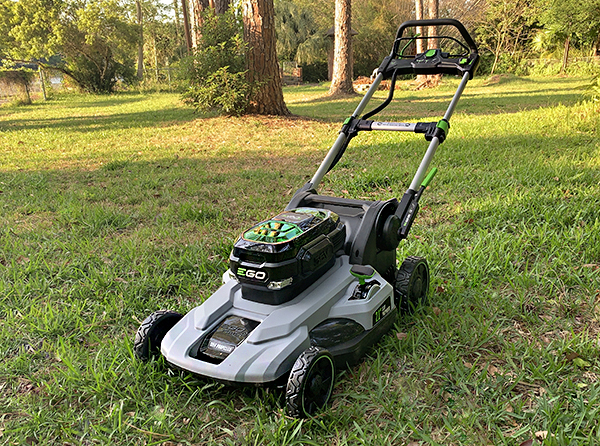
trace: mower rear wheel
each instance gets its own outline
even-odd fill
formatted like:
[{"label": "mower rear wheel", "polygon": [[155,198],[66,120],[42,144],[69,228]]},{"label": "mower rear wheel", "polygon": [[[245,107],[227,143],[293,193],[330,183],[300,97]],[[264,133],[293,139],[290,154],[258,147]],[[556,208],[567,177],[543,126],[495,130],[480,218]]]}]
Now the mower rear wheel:
[{"label": "mower rear wheel", "polygon": [[325,349],[313,346],[303,352],[296,361],[289,375],[286,392],[286,402],[288,414],[292,417],[299,418],[311,417],[326,406],[332,394],[335,378],[335,367],[333,356]]},{"label": "mower rear wheel", "polygon": [[175,311],[165,310],[160,310],[153,313],[144,320],[137,331],[134,342],[133,350],[137,358],[143,361],[148,361],[153,358],[157,357],[160,353],[161,342],[166,334],[183,316]]},{"label": "mower rear wheel", "polygon": [[430,280],[428,263],[423,257],[409,256],[403,262],[396,275],[395,288],[394,293],[397,307],[398,307],[400,314],[409,314],[413,312],[416,307],[426,303]]}]

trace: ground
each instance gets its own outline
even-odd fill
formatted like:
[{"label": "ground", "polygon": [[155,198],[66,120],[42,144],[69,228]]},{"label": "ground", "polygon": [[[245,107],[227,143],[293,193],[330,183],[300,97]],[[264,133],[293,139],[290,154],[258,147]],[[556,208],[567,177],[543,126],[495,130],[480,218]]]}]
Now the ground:
[{"label": "ground", "polygon": [[[429,304],[410,317],[399,319],[393,331],[357,366],[339,375],[331,406],[315,419],[301,422],[286,417],[280,390],[236,389],[169,370],[160,363],[141,364],[133,359],[132,340],[140,321],[156,309],[167,308],[185,312],[199,304],[219,286],[232,243],[241,230],[283,208],[295,190],[311,176],[360,98],[330,99],[325,86],[289,87],[284,92],[294,118],[201,116],[181,104],[176,94],[65,95],[30,107],[0,107],[0,371],[0,438],[4,444],[296,444],[451,445],[540,443],[582,445],[600,442],[598,373],[600,345],[600,158],[598,105],[583,101],[580,78],[520,78],[504,76],[470,83],[433,164],[440,170],[423,198],[410,238],[400,246],[398,260],[410,255],[426,256],[433,272]],[[323,184],[322,193],[380,200],[403,195],[427,145],[420,135],[371,132],[359,135]],[[436,89],[416,92],[405,82],[382,121],[439,120],[457,82],[451,79]],[[388,93],[379,91],[375,104]]]}]

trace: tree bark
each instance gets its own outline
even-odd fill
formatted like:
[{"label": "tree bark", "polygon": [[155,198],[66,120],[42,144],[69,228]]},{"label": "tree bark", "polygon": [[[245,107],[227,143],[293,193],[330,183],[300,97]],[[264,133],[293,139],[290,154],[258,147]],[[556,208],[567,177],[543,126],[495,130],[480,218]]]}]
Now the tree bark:
[{"label": "tree bark", "polygon": [[564,74],[566,70],[568,64],[568,60],[570,47],[570,36],[568,36],[565,41],[563,57],[561,70],[560,71],[561,74]]},{"label": "tree bark", "polygon": [[192,17],[191,21],[193,25],[191,26],[192,30],[192,46],[196,49],[201,38],[202,33],[203,17],[203,13],[210,7],[209,0],[191,0],[191,12]]},{"label": "tree bark", "polygon": [[242,0],[244,32],[244,39],[248,46],[248,55],[247,59],[248,69],[247,77],[250,82],[258,84],[250,99],[247,112],[265,115],[290,115],[283,98],[282,85],[276,53],[276,42],[274,22],[274,9],[273,0]]},{"label": "tree bark", "polygon": [[[437,19],[439,15],[439,0],[429,0],[429,19]],[[428,30],[428,36],[432,37],[436,37],[439,35],[437,26],[430,26]],[[427,41],[429,48],[438,48],[439,44],[438,43],[438,39],[431,39]]]},{"label": "tree bark", "polygon": [[354,94],[352,82],[353,78],[352,53],[351,28],[351,0],[335,0],[335,7],[334,46],[334,55],[332,79],[331,85],[329,91],[329,95]]},{"label": "tree bark", "polygon": [[144,46],[143,23],[143,13],[141,5],[140,0],[136,0],[136,6],[137,18],[139,29],[138,57],[137,64],[137,78],[142,81],[144,72]]},{"label": "tree bark", "polygon": [[190,28],[189,12],[188,5],[186,0],[181,0],[182,7],[182,11],[184,26],[184,32],[186,41],[186,45],[188,53],[191,52],[192,46],[192,42]]},{"label": "tree bark", "polygon": [[215,12],[215,13],[219,15],[225,13],[229,7],[230,5],[230,0],[211,0],[211,3],[214,3],[213,8],[214,6]]},{"label": "tree bark", "polygon": [[[424,20],[423,5],[423,0],[415,0],[415,16],[416,20]],[[419,54],[424,52],[424,40],[418,39],[416,41],[416,53]],[[416,27],[416,32],[419,36],[424,37],[425,28],[421,26]]]}]

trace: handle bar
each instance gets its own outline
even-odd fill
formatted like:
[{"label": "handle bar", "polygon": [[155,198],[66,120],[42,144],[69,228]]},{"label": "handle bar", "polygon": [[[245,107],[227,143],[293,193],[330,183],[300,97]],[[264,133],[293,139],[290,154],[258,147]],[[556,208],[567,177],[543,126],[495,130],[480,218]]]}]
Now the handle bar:
[{"label": "handle bar", "polygon": [[401,38],[405,29],[410,27],[425,26],[442,26],[446,25],[453,26],[458,29],[458,30],[470,49],[472,54],[478,55],[478,51],[477,46],[463,24],[457,20],[453,19],[430,19],[426,20],[411,20],[403,22],[398,29],[393,47],[392,57],[397,57]]}]

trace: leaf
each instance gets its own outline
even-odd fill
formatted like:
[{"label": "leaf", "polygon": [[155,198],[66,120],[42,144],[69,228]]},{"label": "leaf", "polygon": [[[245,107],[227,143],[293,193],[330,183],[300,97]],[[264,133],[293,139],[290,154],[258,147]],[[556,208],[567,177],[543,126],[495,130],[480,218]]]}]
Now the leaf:
[{"label": "leaf", "polygon": [[437,316],[441,314],[441,310],[437,307],[432,307],[432,309],[433,313]]},{"label": "leaf", "polygon": [[579,357],[579,354],[575,352],[569,352],[571,353],[567,354],[565,359],[570,362]]},{"label": "leaf", "polygon": [[590,363],[579,357],[578,357],[574,359],[573,358],[573,363],[580,368],[589,367],[591,366],[591,363]]},{"label": "leaf", "polygon": [[535,435],[538,440],[544,440],[548,435],[548,431],[537,431],[536,433],[535,431]]},{"label": "leaf", "polygon": [[404,340],[408,337],[407,333],[400,332],[396,334],[398,340]]},{"label": "leaf", "polygon": [[532,439],[528,439],[530,440],[527,440],[519,444],[521,445],[518,446],[531,446],[533,445],[533,441],[535,441]]}]

